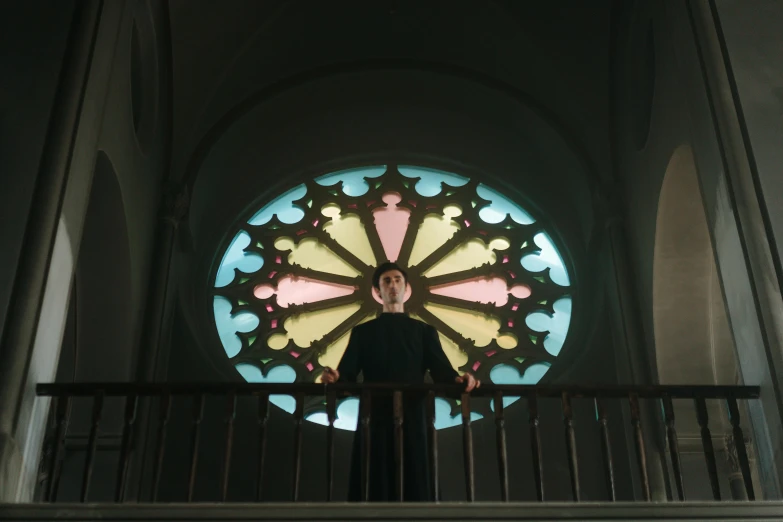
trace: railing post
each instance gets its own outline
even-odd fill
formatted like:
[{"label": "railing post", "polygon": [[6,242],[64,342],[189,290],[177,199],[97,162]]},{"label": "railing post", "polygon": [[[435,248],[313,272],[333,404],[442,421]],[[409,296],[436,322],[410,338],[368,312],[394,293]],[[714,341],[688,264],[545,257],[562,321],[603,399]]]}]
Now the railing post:
[{"label": "railing post", "polygon": [[467,500],[472,503],[475,499],[475,477],[471,423],[470,412],[470,395],[467,393],[462,393],[461,400],[461,409],[463,432],[463,446],[465,469],[465,473]]},{"label": "railing post", "polygon": [[578,468],[578,459],[575,434],[573,423],[573,414],[570,395],[566,392],[562,392],[561,399],[564,425],[565,427],[565,436],[572,490],[573,499],[578,503],[581,499],[581,491]]},{"label": "railing post", "polygon": [[191,443],[191,462],[189,474],[187,501],[192,502],[194,492],[199,453],[198,448],[200,439],[201,423],[203,419],[204,407],[204,394],[198,394],[195,399],[193,413],[193,429]]},{"label": "railing post", "polygon": [[260,502],[262,498],[263,482],[263,476],[266,448],[267,428],[269,413],[269,392],[264,391],[258,394],[258,413],[257,417],[258,423],[258,461],[257,472],[256,495],[256,501]]},{"label": "railing post", "polygon": [[365,502],[370,501],[370,479],[371,451],[371,405],[372,397],[369,390],[363,390],[360,407],[361,415],[362,437],[361,443],[362,463],[362,497]]},{"label": "railing post", "polygon": [[65,446],[65,440],[71,408],[71,398],[68,396],[59,396],[57,399],[57,406],[55,418],[55,429],[54,450],[50,466],[48,488],[46,492],[46,501],[55,502],[59,487],[59,483],[62,472]]},{"label": "railing post", "polygon": [[533,464],[533,469],[537,498],[539,502],[544,502],[544,490],[543,471],[542,467],[543,461],[540,431],[540,425],[537,397],[536,392],[534,391],[527,396],[529,416],[528,414],[531,449]]},{"label": "railing post", "polygon": [[171,394],[167,389],[160,398],[157,440],[157,445],[155,455],[155,465],[153,478],[151,488],[151,496],[152,502],[156,502],[158,496],[163,464],[165,453],[165,446],[168,422],[170,417],[171,403]]},{"label": "railing post", "polygon": [[738,462],[742,475],[748,500],[755,501],[755,496],[747,450],[745,443],[743,431],[740,425],[740,414],[736,398],[731,397],[726,400],[726,403],[730,422],[732,426],[733,445],[737,455]]},{"label": "railing post", "polygon": [[120,456],[119,461],[116,490],[115,495],[115,501],[119,503],[124,501],[128,470],[133,450],[134,443],[133,441],[134,425],[136,418],[138,400],[136,394],[132,394],[126,397],[126,406]]},{"label": "railing post", "polygon": [[596,417],[600,427],[602,453],[607,492],[611,501],[616,501],[615,478],[614,479],[613,460],[607,414],[604,403],[599,397],[594,399],[596,413]]},{"label": "railing post", "polygon": [[327,453],[326,457],[327,461],[327,501],[332,501],[333,493],[334,469],[334,424],[336,417],[336,396],[335,391],[331,390],[326,393],[326,410],[328,423],[327,430]]},{"label": "railing post", "polygon": [[436,415],[435,402],[436,396],[434,391],[429,391],[427,398],[428,431],[429,433],[429,462],[431,477],[431,481],[432,497],[435,502],[439,502],[439,482],[438,459],[438,440],[436,426],[435,427]]},{"label": "railing post", "polygon": [[223,472],[221,496],[221,500],[225,502],[227,498],[233,442],[234,425],[236,414],[236,401],[237,403],[236,391],[232,390],[229,394],[228,398],[226,414],[225,420],[226,424],[226,436],[223,461]]},{"label": "railing post", "polygon": [[503,398],[503,394],[499,391],[494,394],[494,403],[496,430],[496,437],[498,457],[498,464],[500,476],[501,494],[502,501],[507,502],[509,499],[509,486],[507,464],[507,453],[505,427]]},{"label": "railing post", "polygon": [[672,467],[675,483],[677,489],[679,500],[684,501],[686,500],[683,480],[681,460],[679,450],[678,438],[675,426],[675,418],[672,400],[669,395],[665,395],[661,400],[666,431]]},{"label": "railing post", "polygon": [[292,494],[292,500],[297,503],[299,496],[301,473],[301,459],[303,440],[303,424],[304,402],[304,394],[298,392],[295,397],[296,403],[296,408],[294,414],[295,429],[294,444],[294,468]]},{"label": "railing post", "polygon": [[641,421],[641,416],[638,396],[635,392],[628,395],[631,414],[632,426],[634,431],[637,459],[642,486],[642,493],[645,501],[651,501],[650,487],[644,438]]},{"label": "railing post", "polygon": [[85,459],[85,463],[80,500],[83,504],[87,499],[90,481],[92,475],[93,465],[97,444],[99,425],[102,417],[102,413],[104,398],[104,394],[103,390],[98,390],[95,395],[93,404],[92,417],[92,422],[88,440],[87,452]]},{"label": "railing post", "polygon": [[709,420],[706,400],[702,397],[694,399],[696,408],[698,422],[701,428],[701,436],[706,462],[714,499],[721,500],[720,488],[717,471],[717,467],[711,435],[708,424]]},{"label": "railing post", "polygon": [[404,499],[404,474],[403,419],[403,403],[401,391],[395,390],[393,393],[393,411],[394,433],[395,476],[396,498],[401,503]]}]

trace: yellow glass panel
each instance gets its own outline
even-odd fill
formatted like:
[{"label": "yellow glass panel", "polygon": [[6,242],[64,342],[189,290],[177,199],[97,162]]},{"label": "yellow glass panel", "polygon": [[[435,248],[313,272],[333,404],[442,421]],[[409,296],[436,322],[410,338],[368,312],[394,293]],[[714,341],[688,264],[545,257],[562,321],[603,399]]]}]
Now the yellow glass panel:
[{"label": "yellow glass panel", "polygon": [[[285,320],[284,327],[286,331],[284,344],[282,338],[284,334],[276,334],[270,337],[268,344],[272,349],[280,349],[287,343],[287,339],[293,339],[297,346],[304,348],[310,347],[313,341],[317,341],[361,308],[359,302],[328,309],[298,314]],[[274,348],[281,344],[281,348]]]},{"label": "yellow glass panel", "polygon": [[314,238],[308,238],[304,239],[296,246],[291,239],[283,236],[275,241],[275,246],[278,250],[285,251],[291,251],[288,257],[289,263],[294,263],[300,266],[324,272],[352,277],[358,276],[360,273],[329,249],[323,245]]},{"label": "yellow glass panel", "polygon": [[464,337],[474,341],[475,346],[480,347],[488,345],[492,339],[497,337],[500,324],[497,319],[478,313],[438,304],[428,303],[423,306],[434,315],[458,332]]},{"label": "yellow glass panel", "polygon": [[506,349],[511,349],[516,347],[518,343],[518,340],[515,335],[511,334],[504,334],[497,337],[497,342],[500,347]]},{"label": "yellow glass panel", "polygon": [[444,208],[444,215],[430,214],[426,215],[421,224],[412,249],[410,257],[409,266],[415,266],[431,253],[442,245],[454,235],[460,228],[459,224],[451,218],[461,215],[461,209],[455,205],[450,205]]},{"label": "yellow glass panel", "polygon": [[365,263],[371,266],[376,266],[376,261],[373,254],[372,249],[363,225],[357,215],[353,214],[347,214],[344,216],[340,214],[340,209],[337,205],[331,204],[326,206],[322,210],[323,215],[333,218],[330,221],[324,224],[323,229],[337,242],[355,255]]},{"label": "yellow glass panel", "polygon": [[[467,354],[461,350],[457,344],[440,332],[437,332],[443,349],[453,368],[457,371],[462,366],[467,363],[468,359]],[[419,320],[423,320],[414,314],[410,314],[410,317]]]},{"label": "yellow glass panel", "polygon": [[[337,368],[347,347],[349,341],[350,333],[349,331],[327,347],[318,360],[321,365],[325,367]],[[376,314],[371,314],[361,320],[358,324],[362,324],[375,318]],[[320,378],[315,381],[320,383]]]},{"label": "yellow glass panel", "polygon": [[508,248],[510,244],[506,239],[500,238],[493,239],[489,244],[484,243],[481,239],[475,238],[462,244],[455,249],[435,264],[423,274],[427,277],[432,277],[466,270],[481,266],[486,263],[495,263],[496,256],[493,250],[504,250]]}]

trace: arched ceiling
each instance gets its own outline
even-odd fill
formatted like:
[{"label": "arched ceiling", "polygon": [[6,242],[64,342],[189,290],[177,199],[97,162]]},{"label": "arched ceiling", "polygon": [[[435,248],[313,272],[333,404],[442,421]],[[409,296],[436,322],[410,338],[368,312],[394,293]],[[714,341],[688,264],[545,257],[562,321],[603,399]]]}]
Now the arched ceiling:
[{"label": "arched ceiling", "polygon": [[[599,174],[609,172],[609,148],[607,138],[610,1],[533,2],[473,0],[446,1],[388,0],[373,1],[349,0],[337,2],[234,0],[222,2],[207,0],[170,0],[172,35],[174,103],[174,122],[172,168],[175,179],[195,176],[188,169],[195,151],[205,145],[205,137],[233,108],[259,91],[306,71],[359,61],[388,60],[414,60],[458,68],[521,91],[563,123],[563,128],[586,152],[586,159]],[[466,106],[476,101],[464,99]]]}]

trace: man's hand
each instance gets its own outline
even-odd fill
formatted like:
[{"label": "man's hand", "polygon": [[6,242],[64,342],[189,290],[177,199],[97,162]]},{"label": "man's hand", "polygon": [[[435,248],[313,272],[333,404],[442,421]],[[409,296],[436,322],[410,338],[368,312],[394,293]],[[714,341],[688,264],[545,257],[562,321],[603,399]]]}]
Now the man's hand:
[{"label": "man's hand", "polygon": [[471,392],[475,388],[479,388],[481,384],[481,381],[476,379],[471,373],[465,372],[463,375],[455,378],[455,382],[460,383],[466,383],[465,392]]},{"label": "man's hand", "polygon": [[325,367],[321,376],[322,382],[325,384],[331,384],[336,383],[339,379],[340,375],[338,371],[330,368],[331,367]]}]

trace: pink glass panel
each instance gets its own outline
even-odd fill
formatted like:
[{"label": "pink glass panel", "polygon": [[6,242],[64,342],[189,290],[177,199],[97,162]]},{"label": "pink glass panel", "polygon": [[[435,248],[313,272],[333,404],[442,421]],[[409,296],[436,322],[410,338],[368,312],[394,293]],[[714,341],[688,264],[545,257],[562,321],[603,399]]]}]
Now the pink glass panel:
[{"label": "pink glass panel", "polygon": [[472,366],[473,371],[477,371],[481,364],[481,362],[477,361]]},{"label": "pink glass panel", "polygon": [[388,206],[379,208],[374,211],[375,225],[388,260],[393,261],[397,260],[409,222],[410,212],[406,209],[396,206],[401,200],[400,194],[392,193],[383,194],[383,200]]},{"label": "pink glass panel", "polygon": [[274,288],[270,285],[257,285],[254,289],[254,296],[259,299],[267,299],[274,294]]},{"label": "pink glass panel", "polygon": [[349,286],[329,283],[314,280],[302,277],[294,278],[293,276],[287,275],[279,280],[277,292],[277,301],[280,306],[287,307],[292,304],[299,305],[306,303],[311,303],[328,299],[349,295],[354,292],[354,288]]},{"label": "pink glass panel", "polygon": [[515,297],[521,299],[525,299],[531,295],[531,289],[526,285],[517,285],[511,288],[510,293]]},{"label": "pink glass panel", "polygon": [[444,285],[431,288],[431,293],[455,298],[467,301],[486,303],[494,303],[498,306],[502,306],[506,304],[508,299],[508,291],[506,283],[501,277],[494,277],[489,279],[477,279]]}]

